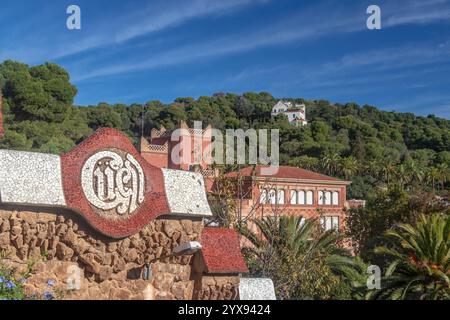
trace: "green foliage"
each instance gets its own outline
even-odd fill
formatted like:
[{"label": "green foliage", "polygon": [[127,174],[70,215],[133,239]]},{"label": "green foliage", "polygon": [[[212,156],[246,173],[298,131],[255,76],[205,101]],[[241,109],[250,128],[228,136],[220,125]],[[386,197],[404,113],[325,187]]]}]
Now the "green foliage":
[{"label": "green foliage", "polygon": [[450,300],[450,214],[436,214],[428,216],[422,215],[416,225],[406,224],[400,224],[396,229],[386,233],[385,238],[390,241],[389,245],[378,247],[375,253],[385,256],[390,263],[382,282],[382,288],[373,294],[373,298],[399,300],[397,299]]},{"label": "green foliage", "polygon": [[17,279],[15,270],[7,267],[3,263],[3,259],[5,259],[6,255],[4,251],[0,251],[0,300],[24,300],[25,296],[23,288],[23,284],[24,284],[29,273],[23,273],[19,279]]},{"label": "green foliage", "polygon": [[364,260],[381,266],[385,266],[385,260],[382,256],[373,254],[373,248],[386,244],[386,238],[381,235],[391,229],[397,224],[402,223],[414,223],[421,214],[429,214],[449,210],[445,203],[436,201],[434,195],[430,193],[425,193],[420,190],[415,190],[408,192],[398,185],[392,185],[388,188],[378,188],[375,193],[369,196],[366,207],[362,208],[354,208],[348,211],[346,223],[347,236],[353,240],[356,253],[359,253]]},{"label": "green foliage", "polygon": [[337,245],[342,236],[333,230],[324,232],[315,219],[303,221],[300,217],[266,217],[262,219],[252,220],[258,231],[253,228],[244,226],[238,226],[238,230],[252,244],[243,249],[249,265],[252,275],[260,277],[270,277],[274,282],[278,299],[343,299],[350,298],[354,291],[353,280],[345,276],[351,273],[346,272],[354,266],[348,252]]},{"label": "green foliage", "polygon": [[0,84],[4,97],[4,107],[6,134],[0,142],[0,147],[22,150],[29,150],[56,153],[66,152],[88,135],[91,131],[82,115],[73,105],[73,99],[77,91],[75,87],[70,84],[68,73],[58,65],[50,63],[34,67],[30,67],[24,64],[7,60],[0,65]]},{"label": "green foliage", "polygon": [[72,107],[73,99],[77,91],[75,87],[69,83],[69,74],[58,65],[49,63],[31,68],[23,64],[11,61],[6,61],[0,65],[1,83],[7,99],[9,99],[10,111],[17,120],[40,120],[52,122],[62,122],[66,117],[70,108]]},{"label": "green foliage", "polygon": [[299,103],[305,103],[309,125],[304,127],[291,126],[285,116],[271,118],[271,111],[277,100],[267,92],[241,94],[217,93],[212,96],[203,96],[196,99],[188,97],[177,98],[173,103],[165,104],[158,101],[130,105],[101,103],[96,106],[74,107],[72,102],[77,90],[70,82],[69,74],[62,68],[51,63],[33,67],[15,61],[5,61],[0,66],[0,87],[4,92],[5,136],[0,142],[1,148],[61,153],[67,151],[100,127],[111,127],[123,131],[136,143],[141,134],[148,136],[151,128],[163,126],[168,129],[175,129],[183,119],[191,125],[193,121],[202,121],[204,128],[209,124],[218,129],[280,129],[280,164],[298,166],[356,182],[349,189],[349,197],[365,198],[376,187],[398,180],[407,190],[421,184],[427,191],[433,191],[445,195],[449,185],[450,147],[450,121],[432,116],[426,117],[417,117],[412,114],[381,111],[371,105],[361,107],[354,103],[334,104],[324,100],[311,101],[300,99],[287,99]]},{"label": "green foliage", "polygon": [[23,300],[25,296],[23,290],[23,284],[15,279],[7,270],[0,269],[0,300]]}]

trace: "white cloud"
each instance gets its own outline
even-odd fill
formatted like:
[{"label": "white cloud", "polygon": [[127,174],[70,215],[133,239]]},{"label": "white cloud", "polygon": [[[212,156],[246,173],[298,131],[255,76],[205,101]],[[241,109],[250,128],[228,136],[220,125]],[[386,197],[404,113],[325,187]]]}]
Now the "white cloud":
[{"label": "white cloud", "polygon": [[[107,14],[91,23],[85,24],[84,31],[85,36],[67,36],[67,33],[54,34],[54,30],[44,30],[40,24],[39,35],[47,33],[45,38],[37,39],[36,34],[37,30],[23,30],[15,37],[20,40],[19,45],[10,42],[2,44],[2,52],[0,52],[0,59],[14,58],[32,63],[45,60],[60,59],[90,50],[121,45],[140,36],[160,32],[167,28],[178,26],[190,20],[207,16],[228,14],[254,4],[268,2],[268,0],[180,0],[176,1],[168,1],[152,2],[132,12]],[[21,25],[29,23],[24,20]],[[17,31],[17,25],[13,31]],[[9,49],[13,44],[13,48]]]},{"label": "white cloud", "polygon": [[146,70],[169,65],[176,65],[193,61],[204,58],[209,58],[247,51],[259,48],[281,45],[288,43],[304,41],[315,40],[327,35],[341,33],[352,32],[363,29],[364,25],[356,23],[353,17],[343,12],[335,12],[334,19],[327,19],[328,15],[326,11],[321,10],[322,15],[314,15],[313,13],[323,8],[318,7],[314,7],[300,13],[287,16],[286,19],[273,23],[267,27],[251,32],[240,32],[236,34],[230,35],[211,41],[197,43],[153,54],[151,57],[139,62],[126,62],[93,69],[76,77],[76,81],[86,80],[90,78]]},{"label": "white cloud", "polygon": [[386,5],[386,12],[382,9],[383,14],[386,13],[383,24],[384,27],[391,27],[410,24],[426,24],[446,21],[450,21],[450,0],[432,0],[424,1],[420,0],[408,1],[403,0],[401,1],[396,1],[394,6]]},{"label": "white cloud", "polygon": [[229,0],[225,1],[221,0],[195,0],[191,1],[183,1],[175,4],[172,2],[167,2],[161,7],[150,7],[145,10],[128,18],[127,20],[134,20],[133,24],[129,26],[124,26],[124,30],[119,31],[114,37],[117,42],[121,42],[125,41],[170,27],[178,25],[188,20],[211,15],[223,14],[238,9],[255,2],[264,2],[260,0]]}]

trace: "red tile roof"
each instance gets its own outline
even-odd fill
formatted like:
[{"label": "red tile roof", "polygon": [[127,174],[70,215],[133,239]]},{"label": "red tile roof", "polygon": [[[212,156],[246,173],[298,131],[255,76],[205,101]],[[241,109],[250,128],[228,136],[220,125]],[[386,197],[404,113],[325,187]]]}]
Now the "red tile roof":
[{"label": "red tile roof", "polygon": [[[282,166],[278,166],[278,172],[273,175],[261,173],[261,168],[270,168],[267,166],[263,166],[259,165],[255,167],[255,172],[253,167],[247,167],[240,170],[240,176],[245,177],[249,177],[253,175],[253,171],[256,177],[261,177],[285,179],[313,180],[326,181],[338,182],[347,183],[345,181],[332,177],[296,167]],[[238,172],[236,171],[227,175],[230,177],[238,177]]]},{"label": "red tile roof", "polygon": [[211,274],[218,273],[222,274],[225,273],[247,273],[248,269],[241,253],[240,248],[240,244],[238,235],[233,229],[219,228],[204,228],[200,240],[202,247],[201,253],[206,267],[206,272]]}]

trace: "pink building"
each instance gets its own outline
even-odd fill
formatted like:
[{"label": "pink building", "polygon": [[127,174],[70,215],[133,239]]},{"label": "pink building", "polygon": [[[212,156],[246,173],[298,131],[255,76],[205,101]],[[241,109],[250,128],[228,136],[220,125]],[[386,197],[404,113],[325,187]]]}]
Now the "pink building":
[{"label": "pink building", "polygon": [[278,172],[274,175],[266,175],[261,172],[262,165],[254,168],[248,167],[243,169],[239,172],[230,173],[230,178],[240,177],[243,186],[241,195],[242,203],[242,217],[260,218],[264,216],[279,215],[293,215],[305,218],[319,218],[325,229],[342,229],[344,225],[346,202],[346,188],[351,182],[338,179],[299,168],[294,167],[280,166]]},{"label": "pink building", "polygon": [[161,168],[166,168],[183,170],[188,171],[193,170],[196,166],[206,170],[211,161],[209,151],[211,147],[211,125],[204,129],[197,129],[189,128],[186,123],[182,121],[179,129],[173,130],[166,130],[163,126],[159,129],[152,129],[149,141],[142,137],[140,144],[140,152],[144,159],[154,166]]},{"label": "pink building", "polygon": [[[259,218],[272,215],[294,215],[306,218],[319,218],[325,229],[335,228],[340,229],[344,228],[345,209],[353,205],[346,202],[346,188],[351,182],[342,180],[299,168],[294,167],[280,166],[278,172],[274,175],[266,175],[261,172],[262,165],[254,167],[248,167],[228,175],[229,179],[241,178],[242,190],[236,197],[240,204],[240,213],[243,218]],[[204,151],[210,150],[212,146],[211,133],[211,125],[203,130],[191,129],[182,121],[178,137],[174,135],[175,130],[167,131],[163,126],[160,130],[152,129],[150,141],[142,137],[140,147],[141,155],[151,164],[157,167],[192,171],[197,170],[203,173],[207,191],[211,191],[214,183],[214,172],[207,167],[211,163],[210,154]],[[180,154],[180,159],[174,162],[173,153]]]}]

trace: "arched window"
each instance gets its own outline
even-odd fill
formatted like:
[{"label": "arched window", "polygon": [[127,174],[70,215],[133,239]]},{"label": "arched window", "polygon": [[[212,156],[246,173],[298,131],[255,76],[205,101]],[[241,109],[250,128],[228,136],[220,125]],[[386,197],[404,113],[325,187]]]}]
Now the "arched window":
[{"label": "arched window", "polygon": [[267,203],[267,190],[265,189],[261,189],[260,192],[260,204],[264,204]]},{"label": "arched window", "polygon": [[276,190],[274,189],[270,189],[268,195],[269,203],[272,204],[276,204]]},{"label": "arched window", "polygon": [[333,191],[332,200],[332,204],[335,205],[339,205],[339,192],[335,191],[334,193]]},{"label": "arched window", "polygon": [[320,205],[324,205],[324,192],[322,191],[318,191],[318,204]]},{"label": "arched window", "polygon": [[325,205],[331,205],[331,193],[330,191],[326,191],[324,195],[325,195]]},{"label": "arched window", "polygon": [[301,205],[305,205],[306,203],[306,197],[305,192],[304,190],[300,190],[299,192],[298,190],[298,203]]},{"label": "arched window", "polygon": [[283,190],[278,190],[277,193],[277,204],[285,204],[285,191]]},{"label": "arched window", "polygon": [[295,205],[298,204],[298,194],[296,190],[291,190],[290,193],[290,203],[291,205]]},{"label": "arched window", "polygon": [[307,191],[306,194],[306,204],[309,205],[313,205],[313,191]]}]

